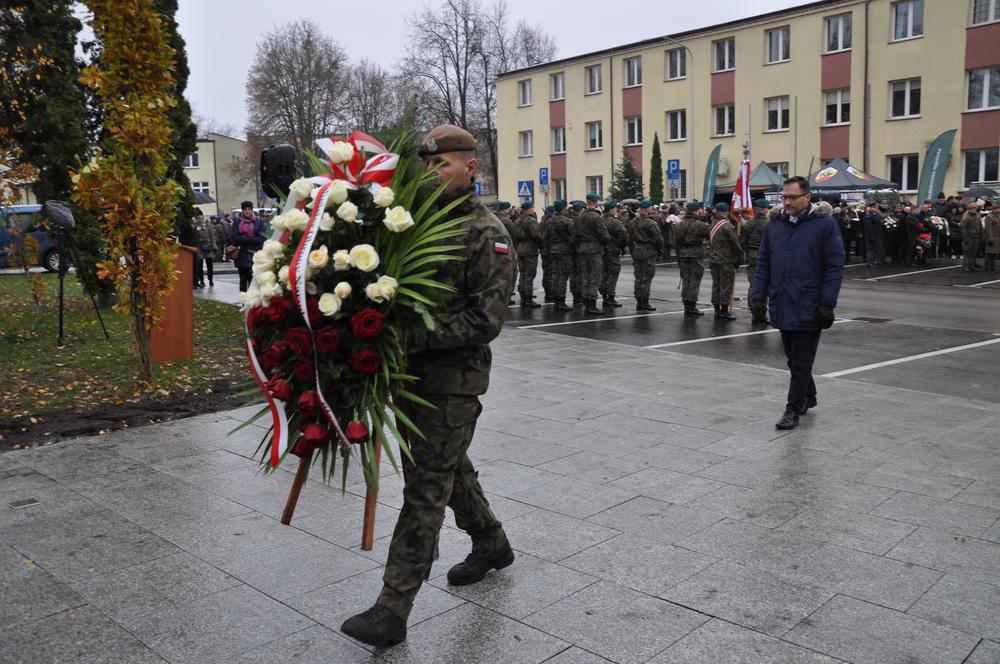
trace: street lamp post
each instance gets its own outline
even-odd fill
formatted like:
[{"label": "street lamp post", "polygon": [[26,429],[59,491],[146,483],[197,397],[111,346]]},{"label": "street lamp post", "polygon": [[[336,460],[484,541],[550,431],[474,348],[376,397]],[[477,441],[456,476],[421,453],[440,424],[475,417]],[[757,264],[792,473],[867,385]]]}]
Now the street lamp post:
[{"label": "street lamp post", "polygon": [[685,68],[685,73],[688,80],[689,92],[689,107],[691,112],[691,116],[688,122],[690,154],[690,163],[688,177],[688,188],[691,190],[687,200],[694,200],[696,197],[693,185],[696,180],[695,172],[695,99],[693,75],[693,52],[687,45],[667,35],[663,35],[664,39],[685,49],[687,56],[687,60]]}]

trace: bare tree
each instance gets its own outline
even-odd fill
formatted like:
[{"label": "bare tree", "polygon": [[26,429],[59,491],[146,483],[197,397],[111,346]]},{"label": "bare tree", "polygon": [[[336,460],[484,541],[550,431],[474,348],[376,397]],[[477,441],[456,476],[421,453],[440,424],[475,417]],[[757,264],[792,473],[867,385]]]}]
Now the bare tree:
[{"label": "bare tree", "polygon": [[213,118],[203,115],[196,111],[192,111],[192,122],[196,126],[198,138],[204,138],[210,133],[220,134],[225,136],[236,137],[236,130],[234,126],[230,124],[221,122]]},{"label": "bare tree", "polygon": [[350,128],[368,133],[375,133],[389,125],[398,118],[401,107],[397,105],[397,93],[405,91],[405,83],[399,80],[378,64],[363,59],[352,68],[349,76],[344,104],[345,122]]}]

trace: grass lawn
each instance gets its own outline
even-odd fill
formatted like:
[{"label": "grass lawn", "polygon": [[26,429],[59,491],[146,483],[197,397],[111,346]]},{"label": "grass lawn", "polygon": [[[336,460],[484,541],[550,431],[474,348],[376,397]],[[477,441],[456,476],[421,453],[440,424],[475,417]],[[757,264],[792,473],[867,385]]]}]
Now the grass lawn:
[{"label": "grass lawn", "polygon": [[129,315],[118,311],[102,311],[111,339],[105,339],[91,302],[74,275],[67,275],[65,281],[65,346],[58,346],[58,278],[54,273],[36,274],[41,303],[34,302],[31,282],[23,275],[0,275],[0,364],[5,370],[0,387],[0,422],[29,418],[42,419],[47,412],[82,413],[97,406],[121,405],[195,391],[203,393],[207,412],[211,412],[212,391],[208,385],[247,383],[250,379],[242,343],[242,322],[237,306],[194,298],[194,355],[192,360],[162,364],[155,369],[153,386],[143,389],[137,382],[137,367]]}]

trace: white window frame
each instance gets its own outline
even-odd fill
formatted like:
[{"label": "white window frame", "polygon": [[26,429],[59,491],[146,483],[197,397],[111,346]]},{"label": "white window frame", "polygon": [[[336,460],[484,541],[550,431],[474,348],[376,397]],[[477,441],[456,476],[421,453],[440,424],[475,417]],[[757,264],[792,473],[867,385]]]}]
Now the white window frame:
[{"label": "white window frame", "polygon": [[[666,80],[672,81],[685,79],[687,77],[686,72],[686,50],[683,48],[677,48],[666,51]],[[676,68],[677,75],[673,75]]]},{"label": "white window frame", "polygon": [[[910,154],[887,155],[887,179],[894,181],[892,177],[892,168],[893,160],[902,159],[900,171],[903,177],[900,178],[900,193],[914,193],[918,190],[920,173],[919,170],[919,155],[915,153],[908,153]],[[910,182],[908,174],[911,161],[915,163],[913,182]]]},{"label": "white window frame", "polygon": [[551,133],[552,146],[551,153],[554,154],[564,154],[566,151],[565,126],[560,127],[553,127]]},{"label": "white window frame", "polygon": [[[890,81],[889,86],[890,97],[889,98],[889,117],[893,120],[911,119],[920,117],[920,108],[913,114],[912,109],[913,104],[912,95],[914,89],[921,89],[920,104],[922,105],[922,83],[921,78],[918,78]],[[893,102],[897,85],[904,85],[904,100],[905,112],[901,115],[894,115]]]},{"label": "white window frame", "polygon": [[[765,46],[765,64],[778,64],[790,61],[790,26],[783,26],[766,31]],[[772,47],[776,39],[777,41],[776,58],[772,60]]]},{"label": "white window frame", "polygon": [[199,152],[197,148],[193,153],[191,153],[184,158],[183,165],[183,169],[194,169],[199,168]]},{"label": "white window frame", "polygon": [[599,150],[603,149],[603,128],[602,121],[595,121],[585,123],[587,151]]},{"label": "white window frame", "polygon": [[[995,147],[991,148],[984,148],[962,151],[962,164],[963,172],[962,176],[963,190],[970,188],[973,183],[1000,179],[1000,165],[998,165],[998,172],[995,178],[989,179],[986,172],[986,157],[988,152],[994,152],[998,153],[998,163],[1000,163],[1000,148]],[[971,153],[978,153],[979,155],[976,177],[968,178],[967,165],[967,156]]]},{"label": "white window frame", "polygon": [[565,99],[565,72],[560,72],[550,75],[550,101],[557,101]]},{"label": "white window frame", "polygon": [[630,116],[625,119],[625,133],[626,141],[625,145],[630,146],[637,146],[642,145],[642,116]]},{"label": "white window frame", "polygon": [[[822,125],[823,127],[850,125],[850,107],[851,101],[849,88],[826,91],[824,97]],[[831,122],[828,114],[829,108],[832,104],[836,106],[836,118]],[[845,103],[847,107],[846,119],[844,111]]]},{"label": "white window frame", "polygon": [[[990,102],[990,89],[993,85],[1000,93],[1000,65],[992,65],[994,66],[972,69],[967,72],[966,111],[994,110],[1000,107],[1000,94],[998,94],[997,102],[991,105]],[[982,90],[978,101],[980,105],[973,106],[971,97],[972,91],[972,82],[973,76],[977,73],[981,73],[983,77]]]},{"label": "white window frame", "polygon": [[643,82],[642,65],[642,55],[626,58],[623,61],[625,84],[625,88],[636,87],[641,87]]},{"label": "white window frame", "polygon": [[[890,25],[891,36],[890,41],[896,42],[919,38],[923,36],[926,22],[926,14],[924,10],[924,0],[899,0],[892,4],[892,9]],[[903,7],[907,7],[906,26],[905,33],[901,36],[896,32],[897,19],[898,13]],[[915,23],[915,16],[917,12],[914,10],[919,7],[921,18],[921,23],[918,33]]]},{"label": "white window frame", "polygon": [[686,109],[675,109],[666,112],[667,136],[667,142],[679,142],[687,140],[687,134]]},{"label": "white window frame", "polygon": [[[971,12],[969,26],[975,26],[984,25],[1000,21],[1000,0],[972,0],[971,5]],[[976,4],[985,5],[986,11],[986,18],[983,20],[976,21]]]},{"label": "white window frame", "polygon": [[[852,49],[853,35],[853,13],[847,13],[828,17],[825,19],[824,28],[824,53],[830,53],[848,51]],[[830,48],[831,36],[831,30],[836,25],[836,48]],[[848,36],[845,40],[845,32]]]},{"label": "white window frame", "polygon": [[595,176],[586,176],[586,194],[595,193],[603,199],[604,193],[603,175],[597,175]]},{"label": "white window frame", "polygon": [[526,107],[531,106],[533,102],[532,79],[525,79],[518,82],[518,107]]},{"label": "white window frame", "polygon": [[[735,135],[735,104],[721,104],[713,107],[713,137],[726,137]],[[724,115],[724,127],[727,131],[719,133],[719,114],[721,111]]]},{"label": "white window frame", "polygon": [[207,181],[191,181],[191,187],[192,191],[197,193],[198,192],[206,194],[210,194],[210,183]]},{"label": "white window frame", "polygon": [[667,180],[667,186],[668,198],[671,200],[683,200],[687,198],[687,173],[686,169],[680,169],[679,187],[675,188],[670,185],[671,180]]},{"label": "white window frame", "polygon": [[[789,95],[765,98],[764,126],[765,126],[764,132],[769,133],[784,132],[789,131],[790,125],[790,100]],[[777,113],[778,127],[770,127],[771,102],[776,102],[777,107],[775,110]],[[780,126],[783,115],[785,120],[784,126]]]},{"label": "white window frame", "polygon": [[[712,41],[713,73],[731,71],[735,69],[735,37],[728,37],[723,39]],[[720,67],[719,46],[724,46],[724,53],[727,62],[721,63],[728,66]]]},{"label": "white window frame", "polygon": [[768,166],[784,179],[788,179],[789,175],[789,162],[769,162]]},{"label": "white window frame", "polygon": [[567,187],[565,178],[559,178],[557,179],[552,179],[553,191],[555,200],[567,200]]},{"label": "white window frame", "polygon": [[[603,92],[603,86],[602,65],[599,63],[585,67],[585,95],[599,94]],[[596,88],[594,84],[596,78]],[[596,71],[596,77],[594,74]]]},{"label": "white window frame", "polygon": [[519,131],[519,157],[524,158],[534,156],[533,147],[533,130]]}]

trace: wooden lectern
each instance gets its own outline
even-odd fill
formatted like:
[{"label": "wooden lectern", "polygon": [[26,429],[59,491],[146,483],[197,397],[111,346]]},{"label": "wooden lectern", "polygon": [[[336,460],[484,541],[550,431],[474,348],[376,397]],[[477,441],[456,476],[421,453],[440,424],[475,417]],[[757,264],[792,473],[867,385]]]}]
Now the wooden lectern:
[{"label": "wooden lectern", "polygon": [[150,353],[152,362],[166,362],[191,359],[193,355],[193,288],[194,262],[198,253],[196,249],[178,244],[175,251],[173,270],[177,275],[173,281],[171,290],[164,298],[164,314],[160,323],[150,331]]}]

